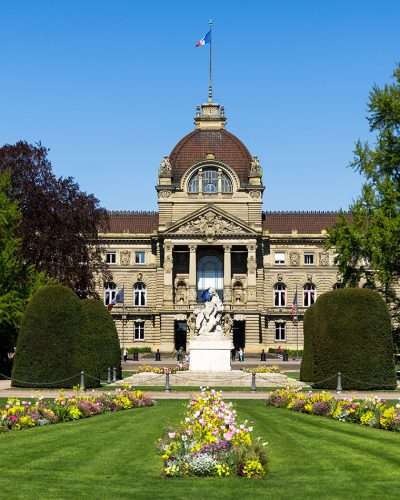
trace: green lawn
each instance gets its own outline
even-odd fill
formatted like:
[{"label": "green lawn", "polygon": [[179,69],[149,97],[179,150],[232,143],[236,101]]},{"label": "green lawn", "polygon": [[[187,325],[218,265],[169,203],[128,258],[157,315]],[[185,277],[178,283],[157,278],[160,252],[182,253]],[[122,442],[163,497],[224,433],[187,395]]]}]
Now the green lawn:
[{"label": "green lawn", "polygon": [[0,435],[0,498],[17,499],[25,498],[56,499],[188,499],[192,500],[233,499],[275,499],[320,498],[327,499],[398,498],[400,473],[400,434],[367,428],[264,406],[263,401],[239,401],[235,403],[241,418],[247,418],[254,422],[256,433],[269,442],[270,472],[265,480],[227,479],[163,479],[160,475],[161,462],[155,450],[155,443],[165,425],[177,423],[182,415],[185,401],[161,401],[155,407],[138,409],[99,416],[80,421]]}]

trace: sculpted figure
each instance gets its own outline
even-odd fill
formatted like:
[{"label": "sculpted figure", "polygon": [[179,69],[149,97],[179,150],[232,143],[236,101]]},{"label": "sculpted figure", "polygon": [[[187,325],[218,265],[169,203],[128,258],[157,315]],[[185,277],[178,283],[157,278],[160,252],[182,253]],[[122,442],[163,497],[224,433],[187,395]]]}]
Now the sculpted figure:
[{"label": "sculpted figure", "polygon": [[222,330],[221,321],[223,309],[223,304],[214,288],[210,288],[205,291],[205,303],[203,308],[196,313],[196,330],[199,335],[204,335],[214,333],[222,334]]}]

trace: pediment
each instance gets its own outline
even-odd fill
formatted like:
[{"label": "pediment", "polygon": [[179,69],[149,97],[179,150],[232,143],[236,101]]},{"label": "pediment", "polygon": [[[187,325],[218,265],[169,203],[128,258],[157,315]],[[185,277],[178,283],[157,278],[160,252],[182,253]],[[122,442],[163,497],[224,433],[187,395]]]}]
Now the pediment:
[{"label": "pediment", "polygon": [[215,207],[206,207],[179,221],[168,229],[165,234],[200,237],[208,241],[212,241],[221,237],[255,236],[256,232],[240,220],[233,218],[222,210]]}]

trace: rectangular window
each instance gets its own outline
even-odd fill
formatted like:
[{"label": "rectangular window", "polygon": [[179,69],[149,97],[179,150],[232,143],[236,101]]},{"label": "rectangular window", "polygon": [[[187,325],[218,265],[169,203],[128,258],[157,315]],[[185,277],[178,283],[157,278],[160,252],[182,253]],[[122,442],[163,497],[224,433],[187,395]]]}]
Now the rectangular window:
[{"label": "rectangular window", "polygon": [[285,264],[285,253],[283,252],[276,252],[275,255],[275,264],[277,264],[281,265]]},{"label": "rectangular window", "polygon": [[275,325],[275,340],[278,341],[285,341],[286,339],[285,326],[286,326],[284,322],[276,322]]},{"label": "rectangular window", "polygon": [[143,341],[144,339],[144,322],[142,321],[136,321],[134,324],[134,340],[137,341]]},{"label": "rectangular window", "polygon": [[135,263],[138,264],[144,264],[145,262],[145,252],[143,251],[136,251],[135,254]]},{"label": "rectangular window", "polygon": [[307,265],[313,265],[314,263],[314,254],[312,253],[304,253],[304,264]]},{"label": "rectangular window", "polygon": [[106,263],[109,264],[115,264],[116,262],[116,252],[107,252],[106,255]]}]

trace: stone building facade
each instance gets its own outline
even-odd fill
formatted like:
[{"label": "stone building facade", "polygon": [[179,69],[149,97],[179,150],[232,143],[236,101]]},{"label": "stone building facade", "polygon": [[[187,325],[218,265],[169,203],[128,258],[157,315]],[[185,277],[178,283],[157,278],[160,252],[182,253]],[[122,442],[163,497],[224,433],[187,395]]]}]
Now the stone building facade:
[{"label": "stone building facade", "polygon": [[[212,285],[224,301],[225,322],[231,329],[235,347],[244,347],[247,353],[276,348],[301,349],[303,344],[303,319],[305,311],[319,295],[340,285],[333,253],[324,249],[327,230],[335,222],[337,214],[329,212],[263,212],[262,205],[264,187],[261,167],[257,157],[251,155],[245,145],[225,128],[226,120],[223,107],[211,101],[198,107],[195,118],[195,129],[179,141],[170,154],[161,160],[156,188],[159,212],[111,212],[109,231],[101,235],[104,244],[106,261],[114,278],[110,283],[99,283],[99,293],[107,304],[114,302],[119,290],[124,290],[124,302],[114,305],[111,312],[116,323],[122,347],[148,346],[163,352],[170,352],[186,344],[192,330],[193,310],[201,299],[202,292]],[[293,302],[297,302],[297,315],[293,310]]]}]

